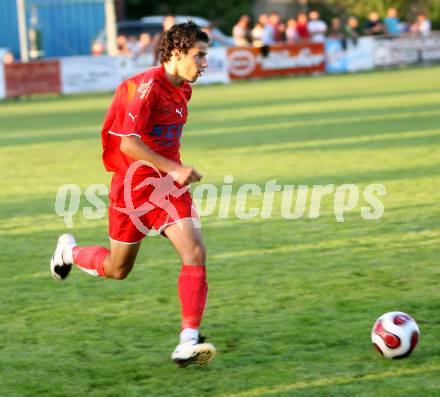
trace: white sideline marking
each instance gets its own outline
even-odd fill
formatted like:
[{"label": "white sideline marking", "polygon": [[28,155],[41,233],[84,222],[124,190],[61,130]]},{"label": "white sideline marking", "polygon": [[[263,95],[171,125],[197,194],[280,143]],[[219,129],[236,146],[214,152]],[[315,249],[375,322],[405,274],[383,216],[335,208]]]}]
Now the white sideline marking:
[{"label": "white sideline marking", "polygon": [[233,394],[224,394],[216,396],[218,397],[258,397],[264,395],[269,395],[281,393],[299,389],[344,384],[365,381],[381,379],[389,377],[404,375],[409,375],[421,373],[432,372],[440,369],[440,363],[439,365],[427,366],[420,366],[416,368],[412,368],[388,371],[379,373],[365,374],[366,375],[356,374],[349,376],[344,376],[336,378],[327,378],[309,381],[301,381],[290,384],[281,385],[269,387],[264,386]]}]

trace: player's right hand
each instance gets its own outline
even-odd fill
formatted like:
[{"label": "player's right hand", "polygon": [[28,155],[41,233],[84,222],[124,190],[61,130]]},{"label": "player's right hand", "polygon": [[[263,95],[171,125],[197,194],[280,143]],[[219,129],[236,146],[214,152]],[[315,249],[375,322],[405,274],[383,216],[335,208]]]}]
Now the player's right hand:
[{"label": "player's right hand", "polygon": [[196,169],[194,167],[190,166],[185,166],[181,165],[176,171],[174,171],[171,173],[177,183],[183,186],[185,186],[193,182],[197,182],[201,180],[202,179],[202,175],[198,173]]}]

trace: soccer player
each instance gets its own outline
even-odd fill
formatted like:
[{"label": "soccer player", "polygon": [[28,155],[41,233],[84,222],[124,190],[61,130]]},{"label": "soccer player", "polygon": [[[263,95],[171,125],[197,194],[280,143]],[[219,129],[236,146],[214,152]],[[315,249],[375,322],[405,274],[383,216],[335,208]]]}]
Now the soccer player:
[{"label": "soccer player", "polygon": [[133,266],[143,238],[153,228],[167,238],[174,247],[182,262],[178,285],[182,316],[180,342],[170,357],[180,366],[191,364],[204,365],[212,360],[216,352],[215,347],[209,343],[205,343],[199,333],[199,326],[203,315],[207,294],[205,267],[206,252],[198,223],[198,217],[188,190],[188,184],[202,180],[202,175],[193,167],[182,164],[180,160],[180,138],[183,126],[187,119],[187,105],[192,93],[190,83],[195,82],[208,65],[206,60],[209,38],[194,22],[176,24],[165,33],[161,43],[161,65],[150,69],[126,80],[117,88],[102,128],[103,160],[106,169],[113,173],[109,197],[109,226],[110,250],[100,246],[79,246],[72,235],[64,234],[59,237],[57,246],[50,263],[51,274],[58,280],[64,280],[74,265],[93,276],[122,280],[127,277]]}]

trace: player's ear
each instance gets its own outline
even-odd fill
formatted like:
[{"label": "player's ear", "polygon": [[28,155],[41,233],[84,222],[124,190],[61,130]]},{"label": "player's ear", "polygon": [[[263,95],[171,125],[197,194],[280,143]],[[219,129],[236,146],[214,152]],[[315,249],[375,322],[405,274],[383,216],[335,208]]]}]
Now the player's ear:
[{"label": "player's ear", "polygon": [[176,49],[172,50],[172,55],[178,60],[182,59],[181,58],[181,51],[179,49]]}]

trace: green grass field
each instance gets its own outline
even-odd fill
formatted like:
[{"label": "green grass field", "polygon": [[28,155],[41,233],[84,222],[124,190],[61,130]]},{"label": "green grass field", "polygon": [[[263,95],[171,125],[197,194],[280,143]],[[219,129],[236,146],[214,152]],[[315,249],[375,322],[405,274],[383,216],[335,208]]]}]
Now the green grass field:
[{"label": "green grass field", "polygon": [[[66,182],[79,185],[84,193],[89,184],[110,182],[100,160],[100,126],[111,95],[88,95],[59,98],[38,98],[0,104],[0,160],[2,187],[0,194],[1,271],[0,276],[0,397],[54,396],[71,397],[146,397],[387,396],[440,396],[440,299],[440,204],[440,67],[352,75],[280,79],[195,88],[182,141],[182,159],[200,170],[206,182],[222,187],[224,175],[234,175],[233,194],[242,183],[256,183],[263,187],[271,178],[284,185],[355,184],[361,192],[368,184],[379,183],[386,187],[387,195],[380,198],[386,210],[379,220],[363,220],[359,212],[364,199],[339,224],[332,211],[333,195],[325,196],[318,219],[285,220],[280,214],[280,193],[276,194],[272,219],[237,220],[232,207],[228,219],[218,219],[217,212],[203,219],[203,231],[208,253],[210,295],[202,330],[218,348],[218,356],[210,367],[178,369],[169,359],[179,332],[179,305],[175,286],[180,264],[168,241],[159,237],[145,239],[134,270],[125,282],[92,278],[76,269],[65,283],[54,282],[47,267],[59,233],[68,230],[53,208],[57,189]],[[391,310],[404,310],[417,319],[421,330],[421,341],[412,356],[404,360],[385,360],[371,348],[370,330],[377,316]],[[74,216],[74,232],[80,244],[107,244],[107,219],[85,220],[80,212]],[[255,197],[248,206],[261,206],[261,198]]]}]

